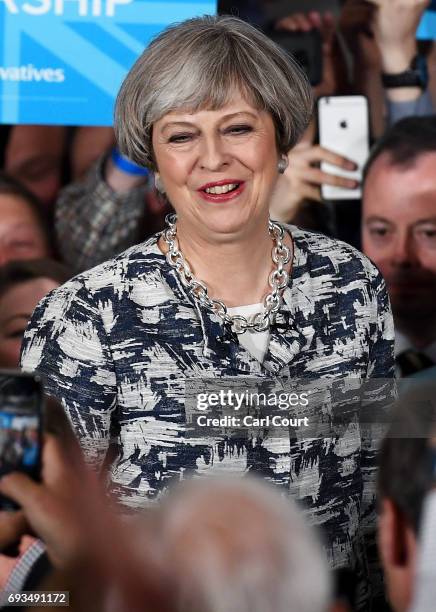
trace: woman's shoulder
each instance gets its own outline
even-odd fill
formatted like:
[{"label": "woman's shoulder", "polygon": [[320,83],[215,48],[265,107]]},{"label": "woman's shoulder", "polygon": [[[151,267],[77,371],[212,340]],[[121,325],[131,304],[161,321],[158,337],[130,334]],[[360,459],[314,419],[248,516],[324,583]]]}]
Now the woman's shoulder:
[{"label": "woman's shoulder", "polygon": [[91,294],[107,291],[115,293],[125,290],[126,287],[131,286],[134,281],[140,279],[142,283],[148,278],[156,275],[166,258],[157,247],[158,233],[144,242],[131,247],[111,259],[101,263],[94,267],[75,276],[62,287],[64,291],[69,290],[74,293],[83,288]]},{"label": "woman's shoulder", "polygon": [[51,291],[40,303],[35,312],[51,313],[55,319],[63,318],[67,312],[80,311],[85,315],[110,308],[124,296],[132,294],[140,285],[151,290],[159,286],[160,270],[165,258],[157,246],[157,236],[153,236],[145,242],[131,247],[115,257],[77,275],[61,286]]},{"label": "woman's shoulder", "polygon": [[335,275],[347,277],[351,280],[364,277],[370,279],[381,278],[380,272],[370,259],[355,247],[341,240],[320,233],[302,229],[288,224],[287,228],[293,239],[296,265],[302,265],[310,270],[311,275],[324,274],[329,271]]}]

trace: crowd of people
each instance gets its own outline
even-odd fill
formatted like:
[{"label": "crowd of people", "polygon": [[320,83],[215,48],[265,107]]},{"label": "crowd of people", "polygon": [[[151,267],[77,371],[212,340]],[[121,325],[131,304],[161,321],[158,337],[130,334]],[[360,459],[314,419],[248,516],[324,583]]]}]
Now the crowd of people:
[{"label": "crowd of people", "polygon": [[[76,610],[179,612],[347,612],[362,611],[431,612],[434,607],[436,544],[434,379],[436,371],[436,45],[415,40],[417,27],[430,2],[426,0],[345,0],[332,10],[293,10],[291,0],[278,11],[273,0],[221,2],[218,17],[191,20],[167,29],[145,50],[127,76],[117,98],[114,128],[0,126],[0,368],[20,368],[42,376],[48,397],[40,483],[19,472],[0,478],[0,493],[19,503],[20,511],[0,513],[0,588],[10,591],[37,590],[70,591],[70,606]],[[331,437],[253,436],[246,432],[194,435],[187,428],[187,385],[197,380],[279,380],[325,379],[394,379],[410,379],[409,391],[390,407],[395,418],[391,428],[348,426]],[[362,201],[324,201],[320,193],[323,184],[354,190],[357,183],[340,172],[355,169],[354,161],[318,145],[315,104],[319,96],[365,95],[369,101],[372,147],[361,176]],[[300,67],[267,36],[273,31],[302,34],[316,31],[322,42],[322,76],[312,87]],[[338,174],[320,168],[327,162]]]}]

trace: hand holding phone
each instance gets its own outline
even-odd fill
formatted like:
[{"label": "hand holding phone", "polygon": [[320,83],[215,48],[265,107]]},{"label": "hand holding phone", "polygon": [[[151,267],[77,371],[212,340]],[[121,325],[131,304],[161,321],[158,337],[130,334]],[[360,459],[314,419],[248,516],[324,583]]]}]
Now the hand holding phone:
[{"label": "hand holding phone", "polygon": [[322,162],[321,169],[324,173],[337,175],[355,182],[355,189],[346,189],[342,187],[324,183],[321,190],[323,200],[352,200],[361,198],[361,189],[360,184],[363,168],[369,154],[369,116],[367,99],[363,96],[334,96],[320,98],[318,105],[319,142],[323,148],[354,162],[355,170],[334,167],[330,162]]},{"label": "hand holding phone", "polygon": [[[273,219],[286,223],[291,223],[300,205],[306,200],[322,202],[321,189],[322,185],[329,185],[349,190],[355,189],[358,185],[355,180],[349,179],[339,175],[342,170],[355,171],[355,164],[344,157],[317,145],[312,145],[308,143],[299,143],[288,154],[289,164],[284,174],[280,175],[270,203],[270,214]],[[324,163],[328,163],[333,169],[332,173],[323,172],[319,165]]]}]

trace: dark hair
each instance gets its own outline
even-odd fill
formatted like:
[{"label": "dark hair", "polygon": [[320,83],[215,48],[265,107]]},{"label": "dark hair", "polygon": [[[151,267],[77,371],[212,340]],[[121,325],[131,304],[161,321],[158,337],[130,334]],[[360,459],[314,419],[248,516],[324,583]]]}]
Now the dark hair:
[{"label": "dark hair", "polygon": [[417,534],[419,530],[423,503],[426,494],[432,485],[432,459],[429,447],[429,437],[435,435],[436,411],[436,385],[424,384],[420,383],[419,389],[413,385],[413,389],[404,395],[394,408],[394,418],[387,435],[384,440],[381,448],[378,481],[378,491],[380,499],[387,498],[392,501]]},{"label": "dark hair", "polygon": [[17,179],[2,171],[0,171],[0,196],[7,195],[18,197],[25,201],[34,214],[37,221],[45,236],[48,245],[52,247],[49,229],[46,218],[43,214],[44,206],[36,196],[24,185]]},{"label": "dark hair", "polygon": [[392,165],[408,167],[412,166],[420,155],[432,152],[436,153],[436,115],[423,117],[410,117],[400,120],[387,130],[383,136],[376,142],[365,165],[363,173],[363,183],[364,183],[373,164],[382,154],[386,153],[389,155]]},{"label": "dark hair", "polygon": [[70,279],[72,275],[66,266],[54,260],[46,259],[37,259],[35,260],[15,261],[9,262],[0,268],[0,298],[10,289],[16,285],[41,278],[47,278],[63,284]]}]

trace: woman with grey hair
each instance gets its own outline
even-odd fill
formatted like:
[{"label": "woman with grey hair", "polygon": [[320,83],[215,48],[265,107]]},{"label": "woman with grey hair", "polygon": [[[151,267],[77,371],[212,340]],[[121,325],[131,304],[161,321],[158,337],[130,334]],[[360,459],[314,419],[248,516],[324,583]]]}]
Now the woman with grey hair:
[{"label": "woman with grey hair", "polygon": [[372,447],[362,444],[358,427],[328,441],[313,439],[299,442],[290,437],[251,436],[241,431],[239,437],[193,432],[187,427],[186,387],[197,379],[284,380],[319,377],[388,377],[393,375],[393,323],[384,283],[376,268],[358,251],[336,240],[269,221],[268,210],[279,174],[286,168],[288,151],[297,141],[312,115],[310,88],[301,71],[285,53],[255,28],[233,17],[203,17],[168,28],[151,43],[129,73],[117,98],[116,129],[120,150],[138,164],[145,164],[155,172],[157,184],[176,210],[164,232],[77,277],[53,293],[37,307],[24,340],[22,366],[45,377],[48,392],[62,400],[90,463],[109,466],[110,487],[123,505],[137,509],[159,496],[173,480],[225,471],[238,474],[254,471],[305,502],[313,521],[323,525],[331,566],[347,565],[356,557],[366,565],[360,519],[372,521],[375,457]]}]

